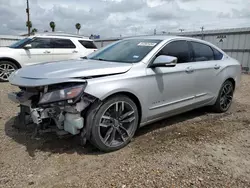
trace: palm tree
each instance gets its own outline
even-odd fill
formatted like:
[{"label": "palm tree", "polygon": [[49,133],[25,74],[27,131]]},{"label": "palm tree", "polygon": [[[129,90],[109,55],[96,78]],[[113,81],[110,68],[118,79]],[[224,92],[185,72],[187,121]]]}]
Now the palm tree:
[{"label": "palm tree", "polygon": [[31,28],[32,28],[32,22],[31,21],[27,21],[26,23],[26,27]]},{"label": "palm tree", "polygon": [[33,35],[37,32],[39,31],[35,28],[33,28],[31,32]]},{"label": "palm tree", "polygon": [[51,21],[50,24],[50,26],[52,30],[53,33],[55,30],[56,25],[55,22]]},{"label": "palm tree", "polygon": [[32,27],[32,22],[31,21],[27,21],[26,24],[27,29],[28,27],[28,35],[30,35],[30,30]]},{"label": "palm tree", "polygon": [[79,30],[81,29],[81,24],[79,23],[78,22],[75,26],[77,30],[77,34],[79,34]]}]

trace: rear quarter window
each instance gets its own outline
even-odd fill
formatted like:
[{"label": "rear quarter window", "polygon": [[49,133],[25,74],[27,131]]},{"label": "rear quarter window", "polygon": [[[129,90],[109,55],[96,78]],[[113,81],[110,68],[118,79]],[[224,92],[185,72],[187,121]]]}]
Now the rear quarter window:
[{"label": "rear quarter window", "polygon": [[79,43],[83,46],[88,49],[97,49],[97,48],[93,41],[89,41],[79,40]]},{"label": "rear quarter window", "polygon": [[212,47],[214,54],[214,59],[217,60],[221,60],[223,58],[223,54],[217,50],[213,48]]}]

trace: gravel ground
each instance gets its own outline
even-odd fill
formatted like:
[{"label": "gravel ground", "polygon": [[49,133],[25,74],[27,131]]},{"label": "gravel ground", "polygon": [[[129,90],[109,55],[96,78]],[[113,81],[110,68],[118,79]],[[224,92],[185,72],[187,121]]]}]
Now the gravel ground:
[{"label": "gravel ground", "polygon": [[234,103],[229,112],[224,114],[214,114],[201,109],[167,119],[140,129],[131,143],[123,149],[116,152],[105,154],[99,152],[91,146],[82,149],[75,138],[60,139],[52,134],[45,135],[39,140],[32,140],[30,131],[24,132],[12,128],[13,118],[19,109],[7,99],[7,93],[16,89],[7,83],[0,83],[0,143],[0,187],[52,187],[56,188],[69,187],[118,187],[122,188],[133,187],[250,187],[250,81],[250,76],[243,75],[241,87],[236,92]]}]

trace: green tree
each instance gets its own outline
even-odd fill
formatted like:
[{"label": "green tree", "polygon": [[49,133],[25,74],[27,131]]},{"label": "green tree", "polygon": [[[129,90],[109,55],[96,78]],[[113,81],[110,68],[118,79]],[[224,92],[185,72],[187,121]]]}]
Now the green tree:
[{"label": "green tree", "polygon": [[32,27],[32,22],[31,21],[27,21],[26,24],[27,29],[28,27],[28,35],[30,35],[30,30]]},{"label": "green tree", "polygon": [[33,28],[31,32],[33,35],[37,32],[39,31],[35,28]]},{"label": "green tree", "polygon": [[55,30],[56,25],[54,21],[51,21],[50,24],[50,26],[52,30],[53,33]]},{"label": "green tree", "polygon": [[79,34],[79,30],[81,29],[81,24],[79,23],[78,22],[75,26],[77,30],[77,34]]},{"label": "green tree", "polygon": [[32,22],[31,21],[27,21],[26,23],[26,27],[31,28],[32,28]]}]

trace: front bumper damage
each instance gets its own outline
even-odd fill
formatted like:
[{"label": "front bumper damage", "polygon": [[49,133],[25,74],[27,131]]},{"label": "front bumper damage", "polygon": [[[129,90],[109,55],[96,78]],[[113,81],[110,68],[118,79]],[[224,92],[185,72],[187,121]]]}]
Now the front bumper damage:
[{"label": "front bumper damage", "polygon": [[17,115],[14,126],[18,128],[25,128],[29,124],[35,124],[35,135],[36,135],[42,132],[50,132],[54,131],[60,136],[69,134],[76,135],[82,132],[85,126],[84,123],[84,115],[90,105],[98,99],[90,95],[84,93],[77,101],[77,102],[73,104],[69,104],[66,102],[57,103],[53,103],[48,105],[42,106],[34,104],[32,97],[39,95],[35,92],[33,93],[31,92],[21,91],[19,92],[8,93],[8,98],[15,103],[19,104],[20,108],[20,113]]}]

